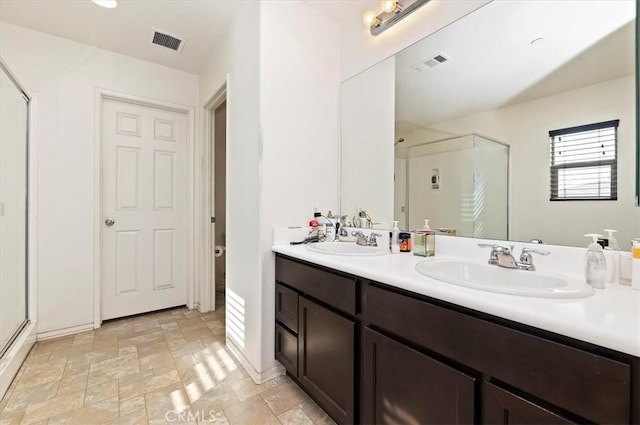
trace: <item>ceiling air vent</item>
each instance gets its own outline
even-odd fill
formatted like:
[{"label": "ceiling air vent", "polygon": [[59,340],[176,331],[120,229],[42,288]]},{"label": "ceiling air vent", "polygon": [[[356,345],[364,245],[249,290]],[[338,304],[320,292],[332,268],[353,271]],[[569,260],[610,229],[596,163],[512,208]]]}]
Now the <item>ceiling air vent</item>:
[{"label": "ceiling air vent", "polygon": [[153,28],[152,27],[150,35],[150,43],[161,46],[172,50],[177,52],[181,52],[187,40],[157,29]]},{"label": "ceiling air vent", "polygon": [[429,68],[433,68],[434,67],[442,64],[450,60],[452,58],[443,52],[440,52],[436,54],[415,64],[411,65],[411,69],[412,68],[418,71],[423,71]]}]

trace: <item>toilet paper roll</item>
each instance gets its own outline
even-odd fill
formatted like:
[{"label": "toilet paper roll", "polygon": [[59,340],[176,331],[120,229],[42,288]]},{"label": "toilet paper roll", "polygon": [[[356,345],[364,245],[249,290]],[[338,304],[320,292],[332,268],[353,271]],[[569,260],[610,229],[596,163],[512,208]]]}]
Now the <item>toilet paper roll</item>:
[{"label": "toilet paper roll", "polygon": [[226,249],[224,246],[216,245],[215,248],[215,256],[216,258],[221,257]]}]

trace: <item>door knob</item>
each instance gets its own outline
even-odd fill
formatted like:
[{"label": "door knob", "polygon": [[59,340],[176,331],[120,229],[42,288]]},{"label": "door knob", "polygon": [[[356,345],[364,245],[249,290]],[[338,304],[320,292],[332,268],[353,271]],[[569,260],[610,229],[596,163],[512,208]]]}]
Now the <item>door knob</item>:
[{"label": "door knob", "polygon": [[112,218],[108,218],[105,220],[105,224],[108,226],[113,226],[115,224],[115,220],[112,219]]}]

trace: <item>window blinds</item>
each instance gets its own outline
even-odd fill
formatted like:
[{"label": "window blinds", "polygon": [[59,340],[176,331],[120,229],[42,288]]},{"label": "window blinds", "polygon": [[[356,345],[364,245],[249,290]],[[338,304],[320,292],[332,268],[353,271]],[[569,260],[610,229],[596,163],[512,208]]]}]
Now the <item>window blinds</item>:
[{"label": "window blinds", "polygon": [[604,122],[557,130],[549,131],[550,143],[550,197],[551,201],[562,200],[617,200],[617,131],[619,120]]}]

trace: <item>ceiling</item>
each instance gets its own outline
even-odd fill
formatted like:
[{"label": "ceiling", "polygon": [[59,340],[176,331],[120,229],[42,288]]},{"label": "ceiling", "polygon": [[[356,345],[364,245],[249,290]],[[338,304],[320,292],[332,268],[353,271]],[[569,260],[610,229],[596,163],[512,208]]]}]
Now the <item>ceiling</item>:
[{"label": "ceiling", "polygon": [[[246,3],[240,0],[119,0],[119,6],[114,9],[106,9],[98,6],[88,0],[0,0],[0,20],[39,31],[192,73],[200,73],[216,45],[223,36],[229,24]],[[187,40],[181,53],[151,44],[149,38],[152,27]]]},{"label": "ceiling", "polygon": [[[472,114],[561,92],[632,74],[634,70],[634,25],[635,9],[633,1],[594,1],[570,1],[541,2],[537,1],[494,1],[457,22],[426,38],[396,55],[396,120],[402,122],[405,127],[412,124],[422,127]],[[417,72],[412,66],[442,51],[452,58],[447,62]],[[542,42],[531,44],[532,39],[545,38]]]}]

